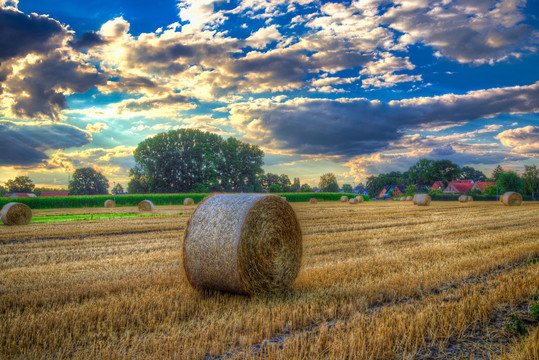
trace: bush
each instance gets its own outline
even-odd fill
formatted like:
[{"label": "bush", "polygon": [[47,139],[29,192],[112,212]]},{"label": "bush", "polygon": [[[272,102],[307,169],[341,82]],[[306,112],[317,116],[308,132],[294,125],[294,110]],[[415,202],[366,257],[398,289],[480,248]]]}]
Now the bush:
[{"label": "bush", "polygon": [[273,184],[269,186],[268,189],[269,192],[274,193],[280,192],[282,191],[281,187],[277,184]]}]

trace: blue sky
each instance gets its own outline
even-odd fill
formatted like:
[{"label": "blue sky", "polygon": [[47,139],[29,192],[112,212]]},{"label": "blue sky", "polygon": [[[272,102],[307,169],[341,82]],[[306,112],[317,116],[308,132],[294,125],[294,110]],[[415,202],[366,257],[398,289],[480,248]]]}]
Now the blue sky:
[{"label": "blue sky", "polygon": [[370,175],[397,170],[402,172],[421,158],[449,159],[463,166],[468,164],[489,174],[496,165],[520,171],[524,165],[539,163],[539,4],[517,0],[363,1],[253,0],[236,1],[194,0],[148,2],[142,1],[48,1],[0,0],[0,153],[0,183],[19,175],[29,175],[38,185],[65,185],[75,167],[95,166],[113,182],[128,183],[128,170],[134,165],[132,152],[141,140],[164,131],[180,128],[196,128],[260,145],[265,152],[265,171],[286,174],[316,186],[321,174],[333,171],[341,184],[363,181]]}]

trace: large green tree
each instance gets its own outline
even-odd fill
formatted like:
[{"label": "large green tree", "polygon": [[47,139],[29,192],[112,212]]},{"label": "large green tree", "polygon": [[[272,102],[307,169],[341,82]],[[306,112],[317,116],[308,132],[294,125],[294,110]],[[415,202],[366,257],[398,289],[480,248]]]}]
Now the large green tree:
[{"label": "large green tree", "polygon": [[339,190],[339,186],[336,177],[336,175],[332,173],[325,173],[327,174],[323,174],[320,178],[319,186],[318,186],[322,192],[338,192]]},{"label": "large green tree", "polygon": [[410,183],[420,185],[432,185],[433,182],[436,181],[434,171],[434,165],[435,161],[426,159],[420,159],[417,163],[411,166],[408,171],[408,176]]},{"label": "large green tree", "polygon": [[475,182],[481,181],[485,181],[486,180],[486,176],[484,173],[469,166],[463,166],[461,170],[460,178],[463,179],[470,179],[474,181]]},{"label": "large green tree", "polygon": [[109,182],[103,174],[90,167],[83,168],[80,168],[75,170],[69,183],[68,190],[70,195],[90,195],[107,194],[108,192]]},{"label": "large green tree", "polygon": [[493,171],[491,176],[494,181],[497,181],[499,177],[503,172],[504,174],[504,169],[499,165],[497,165],[497,166]]},{"label": "large green tree", "polygon": [[159,134],[144,140],[139,144],[134,152],[134,158],[137,165],[130,171],[133,177],[130,183],[129,190],[167,193],[176,192],[190,192],[196,183],[197,189],[202,185],[212,191],[253,191],[259,186],[258,177],[262,173],[263,153],[258,146],[248,144],[231,137],[225,140],[219,135],[192,129],[181,129]]},{"label": "large green tree", "polygon": [[539,192],[539,170],[536,165],[524,165],[524,172],[522,176],[523,182],[524,182],[524,186],[523,190],[524,194],[530,195],[535,194],[536,196]]},{"label": "large green tree", "polygon": [[513,171],[507,171],[500,174],[498,178],[497,184],[501,189],[502,194],[506,192],[511,191],[517,192],[522,194],[523,192],[524,181],[518,176],[518,174]]},{"label": "large green tree", "polygon": [[19,176],[12,180],[11,179],[6,182],[6,186],[8,190],[8,192],[13,193],[30,193],[34,190],[35,186],[32,181],[28,176]]}]

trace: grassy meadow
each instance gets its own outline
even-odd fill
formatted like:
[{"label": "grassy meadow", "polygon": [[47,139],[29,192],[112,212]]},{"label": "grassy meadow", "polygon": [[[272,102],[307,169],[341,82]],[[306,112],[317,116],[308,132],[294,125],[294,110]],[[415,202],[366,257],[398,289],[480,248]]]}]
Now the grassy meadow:
[{"label": "grassy meadow", "polygon": [[[0,359],[168,359],[318,359],[432,359],[444,358],[539,359],[539,203],[526,202],[521,207],[506,207],[497,202],[434,202],[428,207],[413,206],[411,202],[371,201],[356,205],[323,201],[316,204],[292,203],[302,227],[304,245],[302,269],[292,288],[287,293],[249,297],[209,291],[199,292],[189,287],[183,271],[181,246],[186,223],[196,206],[157,206],[153,213],[161,216],[98,218],[98,214],[137,212],[136,207],[83,209],[85,214],[95,214],[94,218],[78,221],[35,223],[21,227],[0,226]],[[73,216],[82,213],[82,209],[34,210],[34,216]]]}]

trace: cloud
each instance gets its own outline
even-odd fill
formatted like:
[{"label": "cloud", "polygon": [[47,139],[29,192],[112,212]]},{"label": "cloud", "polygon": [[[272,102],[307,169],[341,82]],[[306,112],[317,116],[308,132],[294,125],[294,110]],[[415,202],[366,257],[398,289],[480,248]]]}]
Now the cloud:
[{"label": "cloud", "polygon": [[32,167],[38,165],[50,157],[44,152],[50,150],[63,149],[83,146],[91,141],[91,136],[86,132],[73,126],[58,124],[32,125],[7,121],[0,121],[0,152],[2,155],[0,158],[0,166],[9,166]]},{"label": "cloud", "polygon": [[259,49],[264,49],[271,42],[280,40],[282,37],[276,25],[272,25],[265,28],[261,28],[254,33],[246,39],[247,44],[254,48]]},{"label": "cloud", "polygon": [[78,50],[87,49],[95,46],[102,45],[106,44],[106,41],[97,33],[93,31],[88,32],[84,33],[80,36],[68,41],[68,43],[73,49]]},{"label": "cloud", "polygon": [[535,126],[525,126],[525,127],[508,130],[499,133],[495,138],[499,140],[502,145],[513,148],[512,150],[517,153],[526,155],[530,157],[539,157],[539,127]]},{"label": "cloud", "polygon": [[87,124],[86,128],[89,132],[96,133],[101,132],[99,131],[107,129],[109,128],[107,124],[101,122],[97,122],[93,124]]}]

